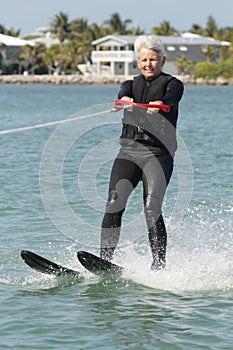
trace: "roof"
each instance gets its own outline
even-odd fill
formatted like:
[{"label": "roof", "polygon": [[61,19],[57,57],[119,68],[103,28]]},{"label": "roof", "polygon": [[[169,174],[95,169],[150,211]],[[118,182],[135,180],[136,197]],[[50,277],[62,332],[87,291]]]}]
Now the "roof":
[{"label": "roof", "polygon": [[[212,38],[208,37],[201,36],[193,33],[185,32],[187,33],[184,33],[179,36],[158,36],[162,41],[165,45],[202,45],[221,46],[221,45],[225,46],[229,46],[231,44],[228,42],[224,42],[218,41]],[[108,42],[113,41],[117,44],[122,45],[133,45],[135,40],[138,36],[126,35],[110,35],[103,37],[92,42],[93,45],[100,45],[105,46]]]},{"label": "roof", "polygon": [[17,37],[13,37],[8,35],[0,34],[0,46],[3,45],[10,47],[8,46],[17,46],[34,45],[32,41],[26,40],[21,39]]},{"label": "roof", "polygon": [[162,41],[165,45],[201,45],[220,46],[221,44],[221,42],[209,37],[206,37],[191,33],[184,33],[180,36],[160,36],[160,37]]},{"label": "roof", "polygon": [[60,42],[58,38],[54,38],[50,36],[46,36],[44,37],[40,37],[33,39],[33,42],[36,43],[41,43],[43,44],[48,48],[53,45],[58,44],[60,44]]},{"label": "roof", "polygon": [[117,43],[125,45],[128,44],[134,44],[134,42],[137,37],[138,36],[124,35],[108,35],[106,36],[105,36],[92,42],[92,45],[96,45],[103,44],[112,40]]}]

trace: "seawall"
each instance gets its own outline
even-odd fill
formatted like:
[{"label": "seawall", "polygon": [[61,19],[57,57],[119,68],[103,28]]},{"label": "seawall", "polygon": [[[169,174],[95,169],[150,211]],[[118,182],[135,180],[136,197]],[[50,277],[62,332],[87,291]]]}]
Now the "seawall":
[{"label": "seawall", "polygon": [[[127,79],[133,78],[131,77],[97,77],[86,77],[79,75],[0,75],[0,84],[38,84],[71,85],[94,84],[98,85],[111,84],[120,84]],[[218,86],[227,85],[233,85],[233,78],[227,79],[223,77],[219,77],[215,80],[211,79],[199,78],[195,79],[189,76],[176,76],[186,85],[220,85]]]}]

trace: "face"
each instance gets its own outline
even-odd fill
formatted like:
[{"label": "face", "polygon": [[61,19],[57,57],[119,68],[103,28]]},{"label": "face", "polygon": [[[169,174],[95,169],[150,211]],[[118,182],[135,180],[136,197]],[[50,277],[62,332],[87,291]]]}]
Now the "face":
[{"label": "face", "polygon": [[161,69],[165,62],[165,57],[161,58],[155,51],[144,48],[141,48],[139,52],[138,61],[137,60],[138,66],[143,76],[144,74],[145,79],[149,80],[159,75],[161,71]]}]

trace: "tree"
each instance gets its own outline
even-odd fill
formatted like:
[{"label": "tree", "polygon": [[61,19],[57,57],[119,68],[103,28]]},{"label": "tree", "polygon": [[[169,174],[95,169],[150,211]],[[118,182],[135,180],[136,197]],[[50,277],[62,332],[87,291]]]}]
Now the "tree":
[{"label": "tree", "polygon": [[69,32],[68,39],[73,41],[74,40],[79,40],[83,41],[83,37],[86,36],[87,32],[89,31],[89,27],[88,22],[86,19],[82,18],[71,21],[69,28]]},{"label": "tree", "polygon": [[57,55],[58,54],[60,45],[58,45],[56,44],[49,47],[46,51],[44,55],[43,60],[48,69],[48,73],[51,74],[56,70],[55,66],[57,65],[55,64]]},{"label": "tree", "polygon": [[145,32],[143,29],[142,31],[139,25],[135,25],[135,26],[128,29],[128,33],[129,35],[133,35],[135,36],[144,34]]},{"label": "tree", "polygon": [[91,44],[93,40],[98,39],[101,35],[101,31],[100,27],[96,24],[89,26],[86,19],[77,19],[72,21],[70,25],[70,35],[69,33],[70,45],[69,45],[72,55],[76,49],[76,53],[77,57],[72,57],[75,63],[71,65],[73,66],[72,71],[74,68],[74,64],[84,62],[91,59],[91,53],[93,49],[92,44]]},{"label": "tree", "polygon": [[71,69],[72,73],[76,73],[78,64],[80,64],[84,62],[88,59],[89,53],[90,53],[89,50],[87,52],[87,47],[81,43],[80,44],[77,40],[75,41],[71,41],[66,44],[66,48],[68,53],[69,53],[70,62],[69,65]]},{"label": "tree", "polygon": [[2,73],[2,62],[5,57],[5,55],[3,51],[3,49],[2,51],[0,47],[0,65],[1,75]]},{"label": "tree", "polygon": [[35,68],[40,65],[42,60],[45,53],[46,48],[44,44],[40,43],[38,43],[33,46],[29,45],[26,45],[22,47],[20,55],[20,59],[24,60],[26,61],[27,69],[32,71],[31,72],[33,75],[35,72]]},{"label": "tree", "polygon": [[212,57],[213,57],[216,52],[216,48],[212,46],[208,46],[210,45],[207,46],[203,49],[202,50],[203,55],[206,57],[207,62],[210,62]]},{"label": "tree", "polygon": [[152,29],[152,33],[156,35],[167,36],[173,36],[177,34],[177,31],[172,27],[171,26],[169,21],[165,21],[165,19],[160,25],[160,27],[153,27]]},{"label": "tree", "polygon": [[12,27],[10,29],[6,29],[4,25],[0,24],[0,33],[6,35],[12,36],[14,37],[18,37],[20,34],[21,29],[20,31],[20,29],[16,30]]},{"label": "tree", "polygon": [[[233,28],[229,27],[219,29],[215,20],[213,16],[209,16],[206,23],[206,27],[205,29],[201,28],[198,24],[193,24],[193,25],[190,31],[197,34],[214,38],[216,40],[227,41],[233,43]],[[210,62],[212,58],[216,53],[218,51],[220,55],[221,58],[228,58],[232,57],[231,54],[231,46],[219,46],[218,49],[209,46],[205,48],[204,48],[202,52],[206,57],[207,58],[207,62]]]},{"label": "tree", "polygon": [[48,48],[44,56],[44,61],[46,65],[48,68],[50,74],[55,71],[58,74],[65,73],[67,68],[71,63],[72,58],[71,54],[71,50],[70,43],[72,42],[67,42],[62,45],[56,44],[53,45]]},{"label": "tree", "polygon": [[19,37],[21,30],[19,29],[20,30],[15,30],[12,26],[10,29],[6,31],[6,35],[12,36],[15,37]]},{"label": "tree", "polygon": [[68,66],[70,65],[71,61],[70,51],[66,44],[63,46],[59,45],[59,51],[56,57],[56,61],[55,64],[58,69],[58,73],[62,73],[63,74],[65,73]]},{"label": "tree", "polygon": [[70,30],[69,26],[70,26],[68,19],[68,15],[66,13],[62,12],[60,12],[57,16],[56,14],[53,20],[52,20],[50,24],[52,32],[56,34],[61,44],[62,43],[63,43],[66,37]]},{"label": "tree", "polygon": [[132,20],[128,19],[122,21],[120,15],[117,13],[113,13],[111,16],[110,20],[106,20],[103,24],[109,26],[109,33],[117,35],[122,34],[128,34],[127,28],[128,24],[132,22]]},{"label": "tree", "polygon": [[224,28],[220,28],[218,32],[219,40],[225,41],[223,40],[231,42],[233,45],[233,27],[226,27]]},{"label": "tree", "polygon": [[207,19],[206,28],[206,35],[215,39],[218,39],[218,34],[219,30],[218,29],[217,24],[213,16],[209,16]]},{"label": "tree", "polygon": [[196,34],[201,35],[205,35],[205,30],[198,24],[194,23],[190,29],[189,30],[190,32]]},{"label": "tree", "polygon": [[105,29],[102,27],[98,26],[98,24],[94,23],[92,24],[88,27],[88,31],[90,36],[91,42],[100,38],[100,37],[105,35]]},{"label": "tree", "polygon": [[175,62],[175,66],[179,69],[181,75],[182,74],[188,74],[191,70],[193,68],[193,64],[191,60],[185,55],[180,55]]},{"label": "tree", "polygon": [[6,29],[5,28],[1,23],[0,26],[0,32],[1,34],[5,34]]}]

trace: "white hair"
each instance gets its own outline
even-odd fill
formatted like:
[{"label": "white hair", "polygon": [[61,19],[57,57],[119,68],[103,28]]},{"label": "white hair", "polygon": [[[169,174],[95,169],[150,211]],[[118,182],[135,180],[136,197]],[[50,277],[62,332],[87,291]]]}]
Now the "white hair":
[{"label": "white hair", "polygon": [[139,52],[141,48],[144,48],[155,51],[161,58],[163,58],[165,53],[164,46],[161,40],[155,35],[139,35],[135,41],[134,46],[134,50],[136,53],[137,57],[139,56]]}]

